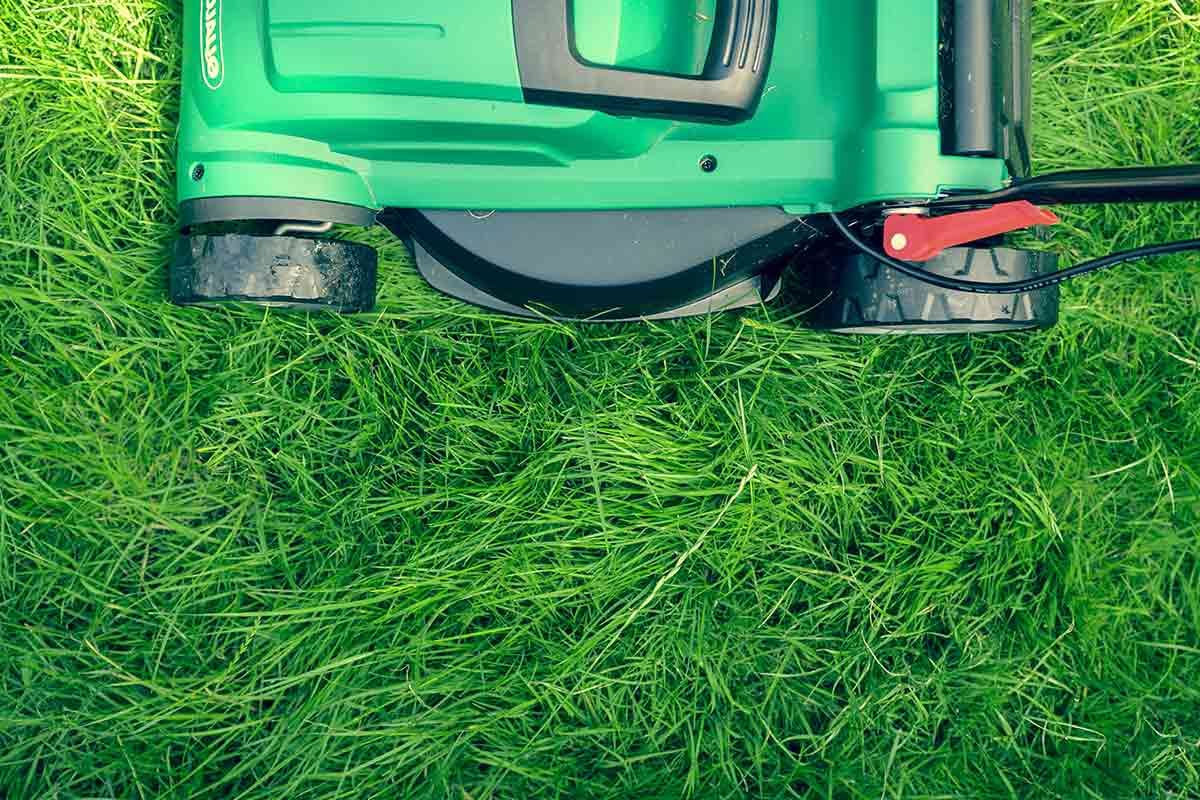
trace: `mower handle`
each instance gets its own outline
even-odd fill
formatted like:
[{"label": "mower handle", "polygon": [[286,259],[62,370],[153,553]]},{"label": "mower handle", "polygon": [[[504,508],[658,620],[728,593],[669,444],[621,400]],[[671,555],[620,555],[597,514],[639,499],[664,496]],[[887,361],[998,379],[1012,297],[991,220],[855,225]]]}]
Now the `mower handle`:
[{"label": "mower handle", "polygon": [[763,95],[773,52],[777,17],[777,0],[718,0],[712,42],[702,75],[691,76],[596,65],[583,60],[576,47],[571,10],[573,0],[512,0],[517,55],[525,100],[529,103],[590,109],[625,116],[664,118],[730,125],[752,118]]},{"label": "mower handle", "polygon": [[1117,204],[1124,203],[1185,202],[1200,201],[1200,165],[1182,165],[1167,167],[1147,167],[1086,170],[1052,173],[1016,180],[1009,186],[994,192],[975,194],[951,195],[930,201],[927,205],[940,210],[991,205],[1022,200],[1045,205]]}]

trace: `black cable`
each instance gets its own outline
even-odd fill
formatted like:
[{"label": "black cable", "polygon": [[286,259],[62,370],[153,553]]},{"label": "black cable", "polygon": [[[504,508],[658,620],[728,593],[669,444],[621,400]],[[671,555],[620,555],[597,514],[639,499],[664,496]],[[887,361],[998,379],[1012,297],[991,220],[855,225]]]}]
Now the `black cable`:
[{"label": "black cable", "polygon": [[837,214],[830,213],[834,224],[849,243],[864,254],[911,278],[943,289],[981,294],[1021,294],[1050,287],[1078,277],[1108,269],[1128,262],[1184,252],[1200,251],[1200,238],[1161,245],[1144,247],[1115,254],[1083,263],[1077,266],[1034,278],[1019,281],[1000,283],[989,283],[964,280],[937,275],[911,263],[894,259],[868,244],[851,231]]}]

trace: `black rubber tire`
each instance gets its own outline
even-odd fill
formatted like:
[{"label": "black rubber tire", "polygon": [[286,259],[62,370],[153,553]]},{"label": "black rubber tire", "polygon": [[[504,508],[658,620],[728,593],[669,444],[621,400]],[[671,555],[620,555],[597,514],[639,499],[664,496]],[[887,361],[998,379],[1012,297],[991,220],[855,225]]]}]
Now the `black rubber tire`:
[{"label": "black rubber tire", "polygon": [[177,241],[169,273],[170,300],[179,305],[207,305],[237,302],[297,310],[354,313],[372,310],[375,303],[378,257],[374,249],[368,246],[344,241],[283,236],[256,236],[237,234],[205,235],[182,235]]},{"label": "black rubber tire", "polygon": [[[814,329],[845,334],[892,335],[941,335],[1027,331],[1053,327],[1058,322],[1060,297],[1058,286],[1020,295],[990,295],[946,290],[915,280],[865,255],[846,253],[810,268],[806,293],[813,306],[806,319]],[[996,283],[1022,280],[1057,269],[1057,255],[1009,248],[956,248],[921,266],[940,275],[979,282]]]}]

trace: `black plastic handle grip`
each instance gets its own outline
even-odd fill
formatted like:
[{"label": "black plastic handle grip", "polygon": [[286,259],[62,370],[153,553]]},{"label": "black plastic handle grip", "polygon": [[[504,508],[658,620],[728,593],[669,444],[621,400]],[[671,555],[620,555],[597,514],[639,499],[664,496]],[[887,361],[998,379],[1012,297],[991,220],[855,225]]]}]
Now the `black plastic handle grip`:
[{"label": "black plastic handle grip", "polygon": [[777,0],[719,0],[710,50],[702,75],[691,76],[600,66],[583,61],[574,44],[572,0],[512,0],[518,60],[525,99],[529,103],[591,109],[626,116],[665,118],[723,124],[739,123],[753,117],[764,92],[774,47],[777,16]]},{"label": "black plastic handle grip", "polygon": [[1200,165],[1181,165],[1168,167],[1144,167],[1088,170],[1052,173],[1014,181],[1012,185],[998,191],[980,194],[952,195],[931,201],[928,205],[933,208],[944,209],[971,207],[1023,200],[1039,204],[1056,205],[1108,204],[1200,201]]}]

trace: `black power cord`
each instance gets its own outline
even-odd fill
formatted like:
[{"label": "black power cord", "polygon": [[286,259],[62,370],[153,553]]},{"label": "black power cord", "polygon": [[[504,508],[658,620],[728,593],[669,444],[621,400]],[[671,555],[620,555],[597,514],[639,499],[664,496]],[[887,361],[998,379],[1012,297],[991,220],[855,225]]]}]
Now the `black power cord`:
[{"label": "black power cord", "polygon": [[1161,245],[1142,247],[1086,262],[1076,266],[1026,280],[1001,283],[989,283],[957,279],[934,274],[913,263],[896,260],[868,244],[855,234],[837,214],[831,212],[830,217],[842,236],[852,245],[864,254],[911,278],[943,289],[981,294],[1021,294],[1051,287],[1081,276],[1101,271],[1129,262],[1185,252],[1200,251],[1200,238]]}]

